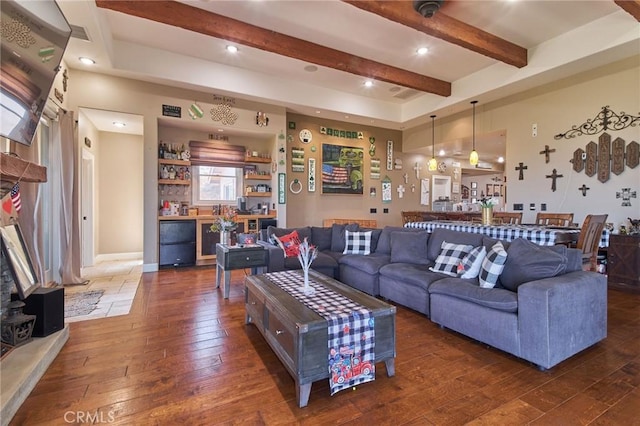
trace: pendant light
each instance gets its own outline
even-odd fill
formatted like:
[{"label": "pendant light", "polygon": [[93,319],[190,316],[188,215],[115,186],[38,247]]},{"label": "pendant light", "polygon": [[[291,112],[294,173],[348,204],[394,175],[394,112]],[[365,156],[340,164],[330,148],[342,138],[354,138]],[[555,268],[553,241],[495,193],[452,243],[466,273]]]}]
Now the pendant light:
[{"label": "pendant light", "polygon": [[475,100],[470,102],[472,104],[473,108],[473,118],[472,139],[472,150],[470,154],[469,162],[472,166],[476,166],[478,164],[478,160],[479,160],[478,154],[475,148],[475,105],[479,101]]},{"label": "pendant light", "polygon": [[434,122],[436,115],[431,115],[432,123],[432,158],[429,160],[428,165],[428,170],[431,171],[436,171],[437,169],[437,162],[435,158],[435,149],[434,145],[435,133],[435,127]]}]

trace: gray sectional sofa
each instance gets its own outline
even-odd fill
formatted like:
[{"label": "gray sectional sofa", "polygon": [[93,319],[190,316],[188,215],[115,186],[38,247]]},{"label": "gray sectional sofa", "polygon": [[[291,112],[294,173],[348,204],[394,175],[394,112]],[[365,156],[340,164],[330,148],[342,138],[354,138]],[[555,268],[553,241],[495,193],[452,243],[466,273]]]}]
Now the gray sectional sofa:
[{"label": "gray sectional sofa", "polygon": [[[362,231],[357,224],[296,228],[301,239],[305,238],[318,247],[319,253],[311,268],[373,296],[378,296],[422,313],[438,324],[531,362],[543,369],[548,369],[605,338],[607,334],[607,291],[606,278],[600,274],[582,271],[581,251],[563,246],[542,247],[521,239],[502,243],[507,255],[503,270],[494,288],[481,288],[478,278],[466,279],[431,271],[442,252],[443,242],[461,244],[490,250],[498,241],[481,235],[436,228],[432,233],[415,229],[396,227],[371,230],[371,254],[342,254],[345,246],[345,231]],[[261,242],[269,251],[269,272],[301,268],[297,257],[285,258],[283,250],[274,243],[273,235],[280,237],[294,230],[269,227],[261,232]]]}]

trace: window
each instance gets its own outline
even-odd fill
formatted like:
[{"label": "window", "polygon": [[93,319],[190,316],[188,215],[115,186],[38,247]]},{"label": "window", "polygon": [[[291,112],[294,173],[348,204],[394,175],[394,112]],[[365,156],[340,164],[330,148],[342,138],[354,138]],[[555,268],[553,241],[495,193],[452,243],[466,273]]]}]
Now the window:
[{"label": "window", "polygon": [[238,196],[242,193],[241,189],[242,181],[242,168],[228,167],[202,166],[194,166],[192,179],[193,191],[193,204],[198,205],[211,205],[221,203],[235,202]]}]

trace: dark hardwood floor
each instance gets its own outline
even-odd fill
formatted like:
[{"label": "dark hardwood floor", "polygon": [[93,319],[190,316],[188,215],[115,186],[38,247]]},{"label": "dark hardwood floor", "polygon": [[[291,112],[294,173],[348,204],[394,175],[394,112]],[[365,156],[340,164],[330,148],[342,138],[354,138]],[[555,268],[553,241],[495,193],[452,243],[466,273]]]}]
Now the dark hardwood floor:
[{"label": "dark hardwood floor", "polygon": [[213,289],[215,270],[209,267],[144,273],[130,315],[73,323],[70,327],[70,339],[11,422],[15,425],[55,424],[81,424],[81,420],[121,425],[201,425],[224,424],[261,425],[283,424],[442,425],[482,424],[599,425],[640,425],[640,296],[609,290],[608,338],[544,373],[528,363],[435,325],[424,316],[398,306],[396,376],[387,378],[384,363],[378,364],[376,381],[330,396],[327,381],[314,382],[308,407],[297,408],[293,381],[253,325],[245,325],[242,286],[244,271],[233,271],[230,300],[223,299],[221,289]]}]

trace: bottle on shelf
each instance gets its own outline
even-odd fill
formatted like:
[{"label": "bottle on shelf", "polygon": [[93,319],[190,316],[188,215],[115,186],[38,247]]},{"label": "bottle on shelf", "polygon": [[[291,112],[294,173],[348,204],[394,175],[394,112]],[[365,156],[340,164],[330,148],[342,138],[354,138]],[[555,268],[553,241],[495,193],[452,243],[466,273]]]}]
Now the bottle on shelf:
[{"label": "bottle on shelf", "polygon": [[162,159],[164,158],[164,144],[161,142],[159,145],[159,158]]}]

